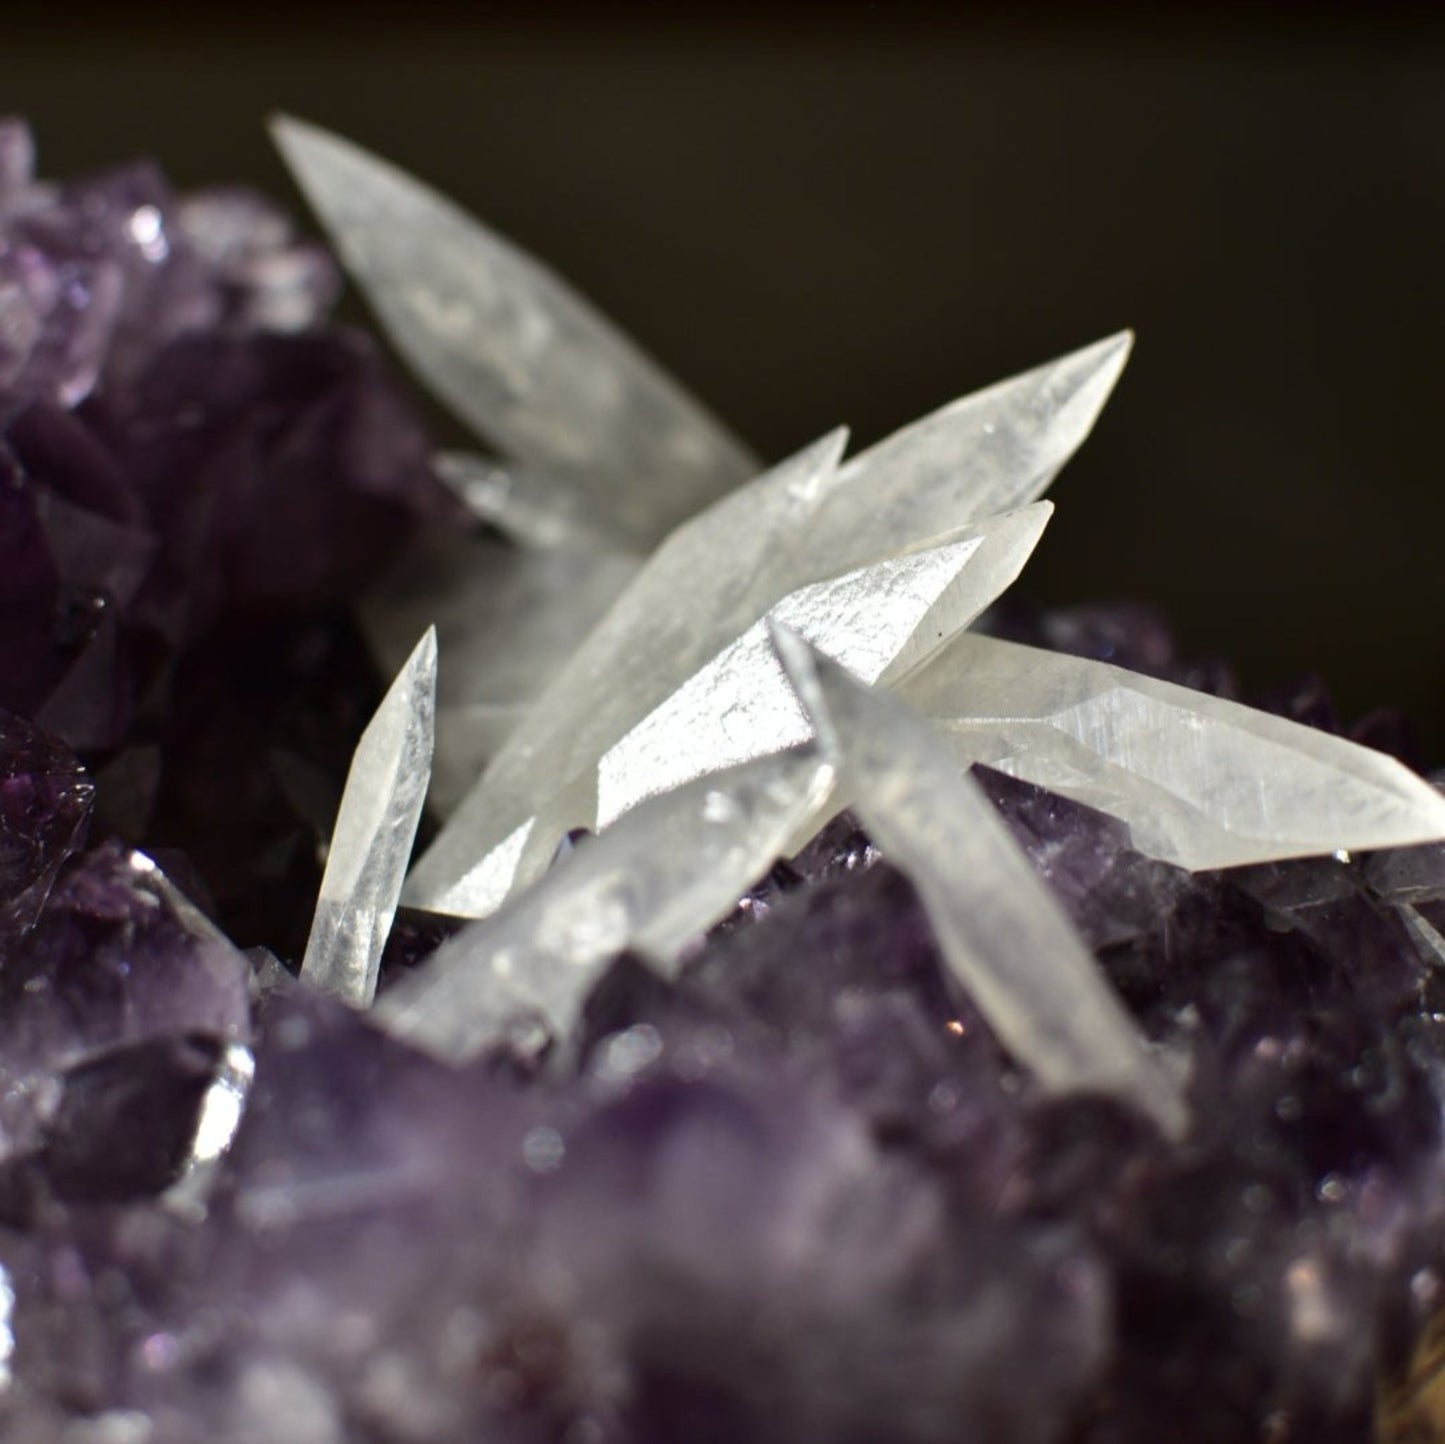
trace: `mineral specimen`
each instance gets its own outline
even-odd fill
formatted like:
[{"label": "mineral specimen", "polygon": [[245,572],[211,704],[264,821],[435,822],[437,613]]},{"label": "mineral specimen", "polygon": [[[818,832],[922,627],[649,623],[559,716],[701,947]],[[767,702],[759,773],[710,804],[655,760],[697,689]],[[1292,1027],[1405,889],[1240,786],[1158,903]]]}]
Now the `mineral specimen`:
[{"label": "mineral specimen", "polygon": [[360,1007],[369,1006],[374,997],[383,949],[389,934],[424,803],[432,753],[436,660],[436,633],[429,629],[419,642],[359,740],[341,801],[320,887],[315,918],[301,966],[301,976],[313,986],[333,991]]},{"label": "mineral specimen", "polygon": [[759,476],[724,431],[569,289],[423,186],[335,136],[286,120],[276,134],[398,348],[504,455],[435,457],[369,342],[327,320],[335,270],[270,203],[236,190],[178,198],[148,165],[57,187],[34,180],[28,131],[0,128],[0,1437],[23,1444],[362,1444],[772,1444],[1180,1444],[1439,1438],[1445,1279],[1445,806],[1435,786],[1361,741],[1400,745],[1385,723],[1344,736],[1317,685],[1280,697],[1273,715],[1241,704],[1221,669],[1182,663],[1160,622],[1136,609],[1034,614],[998,597],[1019,573],[1051,510],[1039,496],[1087,433],[1126,359],[1121,335],[955,403],[846,462],[838,432]]}]

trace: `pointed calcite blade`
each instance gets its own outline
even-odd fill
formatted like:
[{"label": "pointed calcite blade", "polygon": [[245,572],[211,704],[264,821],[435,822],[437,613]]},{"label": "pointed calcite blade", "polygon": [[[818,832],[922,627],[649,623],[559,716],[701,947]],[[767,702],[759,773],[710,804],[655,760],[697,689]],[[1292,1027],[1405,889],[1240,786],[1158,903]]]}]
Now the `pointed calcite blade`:
[{"label": "pointed calcite blade", "polygon": [[[509,810],[489,774],[408,881],[409,894],[440,874],[441,890],[416,898],[421,905],[462,916],[485,917],[515,887],[527,884],[566,828],[605,826],[646,797],[711,771],[805,741],[811,732],[768,644],[765,620],[759,620],[720,650],[598,756],[570,757],[573,773],[556,764],[549,771],[549,799],[569,775],[578,812],[543,804],[548,826],[538,828],[531,852],[517,852],[510,874],[496,859],[529,813],[517,793]],[[1051,509],[1046,502],[964,528],[958,538],[799,588],[783,599],[771,612],[870,682],[889,678],[918,664],[959,628],[965,626],[1015,577],[1038,540]],[[462,865],[450,876],[439,868],[453,842]],[[468,834],[454,824],[474,818],[486,825]],[[533,739],[529,726],[519,734],[519,742]],[[598,710],[609,705],[599,688]],[[476,806],[481,795],[489,801],[484,811]]]},{"label": "pointed calcite blade", "polygon": [[518,1040],[526,1029],[537,1041],[565,1038],[603,969],[620,952],[633,949],[668,967],[683,944],[716,922],[775,860],[787,839],[820,809],[832,787],[832,767],[817,748],[804,747],[715,773],[645,802],[603,834],[585,840],[541,881],[498,912],[453,936],[425,967],[382,995],[374,1014],[387,1030],[445,1059],[461,1063],[504,1039]]},{"label": "pointed calcite blade", "polygon": [[565,481],[579,481],[626,534],[645,544],[758,470],[748,452],[632,342],[540,263],[484,227],[450,201],[393,165],[322,129],[282,116],[272,124],[277,145],[394,344],[421,378],[459,417],[513,459]]},{"label": "pointed calcite blade", "polygon": [[1424,780],[1384,754],[1273,715],[1109,665],[970,634],[958,637],[902,689],[909,703],[944,729],[960,762],[980,761],[1110,813],[1129,825],[1132,843],[1143,853],[1195,871],[1347,850],[1389,848],[1445,838],[1445,799]]},{"label": "pointed calcite blade", "polygon": [[1039,497],[1088,435],[1121,374],[1132,347],[1133,335],[1127,330],[957,400],[907,426],[850,460],[844,467],[838,489],[817,518],[814,545],[822,549],[856,547],[864,536],[906,531],[916,536],[937,534],[966,522],[1021,506]]},{"label": "pointed calcite blade", "polygon": [[1091,955],[1003,822],[931,727],[893,698],[862,685],[844,669],[779,627],[773,638],[789,675],[822,738],[837,754],[843,790],[879,847],[912,879],[928,911],[946,961],[1006,1048],[1050,1090],[1111,1092],[1152,1117],[1169,1133],[1181,1132],[1186,1116],[1178,1092],[1148,1051]]},{"label": "pointed calcite blade", "polygon": [[391,925],[427,791],[432,752],[437,648],[435,631],[429,628],[401,670],[358,743],[343,794],[301,971],[303,980],[337,994],[355,1007],[368,1008],[374,996],[381,956]]}]

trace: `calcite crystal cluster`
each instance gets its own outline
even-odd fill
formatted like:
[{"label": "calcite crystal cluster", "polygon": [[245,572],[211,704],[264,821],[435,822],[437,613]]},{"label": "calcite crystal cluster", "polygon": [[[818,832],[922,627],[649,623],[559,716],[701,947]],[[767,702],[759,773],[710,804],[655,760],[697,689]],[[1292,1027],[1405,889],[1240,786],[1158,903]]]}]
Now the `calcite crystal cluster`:
[{"label": "calcite crystal cluster", "polygon": [[1445,804],[1387,720],[1346,735],[1313,685],[1252,709],[1220,668],[1188,668],[1149,613],[1119,608],[1039,615],[1001,600],[1052,514],[1042,494],[1090,429],[1130,345],[1119,335],[956,402],[849,459],[839,432],[766,469],[649,359],[546,269],[407,175],[328,133],[282,120],[276,139],[396,350],[487,447],[436,455],[373,342],[329,319],[338,273],[270,202],[234,189],[178,197],[149,165],[58,186],[35,179],[26,128],[0,127],[0,1436],[72,1444],[478,1444],[799,1444],[1185,1444],[1445,1438]]}]

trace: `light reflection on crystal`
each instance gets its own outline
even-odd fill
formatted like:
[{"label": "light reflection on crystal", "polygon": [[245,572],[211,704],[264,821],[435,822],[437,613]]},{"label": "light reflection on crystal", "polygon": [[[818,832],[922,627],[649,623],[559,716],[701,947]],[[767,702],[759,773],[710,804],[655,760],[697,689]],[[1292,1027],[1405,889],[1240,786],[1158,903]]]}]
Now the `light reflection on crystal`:
[{"label": "light reflection on crystal", "polygon": [[179,1178],[166,1191],[163,1199],[170,1210],[184,1217],[199,1219],[205,1217],[207,1197],[212,1187],[217,1169],[230,1147],[240,1126],[255,1076],[255,1058],[250,1048],[234,1043],[226,1047],[215,1075],[202,1100],[190,1153]]},{"label": "light reflection on crystal", "polygon": [[13,1321],[16,1298],[9,1271],[0,1263],[0,1393],[8,1389],[13,1381],[12,1363],[15,1350],[15,1337]]},{"label": "light reflection on crystal", "polygon": [[234,1136],[242,1115],[247,1091],[254,1076],[254,1063],[249,1049],[233,1044],[228,1047],[215,1082],[206,1094],[200,1113],[192,1149],[193,1165],[210,1163],[222,1156]]}]

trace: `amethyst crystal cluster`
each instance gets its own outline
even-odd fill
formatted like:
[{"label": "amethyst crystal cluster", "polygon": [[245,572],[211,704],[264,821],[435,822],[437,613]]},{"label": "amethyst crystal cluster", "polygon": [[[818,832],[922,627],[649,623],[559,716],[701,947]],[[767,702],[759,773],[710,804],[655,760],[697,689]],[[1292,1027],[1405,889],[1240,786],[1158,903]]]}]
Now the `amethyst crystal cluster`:
[{"label": "amethyst crystal cluster", "polygon": [[[567,1036],[443,1062],[295,978],[348,761],[382,691],[348,608],[408,528],[459,525],[456,503],[431,477],[423,436],[366,340],[327,321],[333,270],[268,203],[236,191],[177,198],[149,166],[57,188],[33,181],[25,131],[0,135],[0,1079],[0,1437],[81,1444],[343,1444],[814,1442],[821,1444],[1131,1444],[1445,1438],[1445,1389],[1432,1370],[1445,1303],[1445,995],[1445,847],[1430,846],[1191,873],[1144,855],[1119,820],[994,769],[974,774],[1144,1036],[1179,1067],[1190,1126],[1174,1136],[1114,1095],[1048,1090],[1001,1045],[989,1014],[957,986],[919,891],[844,811],[664,969],[636,950],[611,957]],[[1003,635],[1225,693],[1227,676],[1183,668],[1154,620],[1122,610],[1036,617],[1016,610],[993,618]],[[420,975],[459,920],[403,909],[382,956],[382,999]],[[1283,702],[1299,721],[1334,726],[1313,687]]]},{"label": "amethyst crystal cluster", "polygon": [[219,913],[245,940],[293,945],[307,918],[288,914],[290,886],[315,881],[316,821],[297,809],[297,794],[312,799],[325,835],[352,743],[380,690],[347,611],[348,601],[412,523],[448,515],[449,503],[429,474],[424,437],[365,335],[323,323],[338,286],[333,264],[317,246],[296,240],[289,219],[261,197],[236,189],[177,196],[154,166],[139,164],[59,187],[34,180],[30,133],[13,121],[0,130],[0,707],[29,718],[98,764],[102,829],[159,847],[182,847],[201,870]]}]

